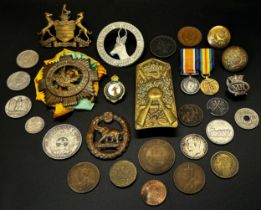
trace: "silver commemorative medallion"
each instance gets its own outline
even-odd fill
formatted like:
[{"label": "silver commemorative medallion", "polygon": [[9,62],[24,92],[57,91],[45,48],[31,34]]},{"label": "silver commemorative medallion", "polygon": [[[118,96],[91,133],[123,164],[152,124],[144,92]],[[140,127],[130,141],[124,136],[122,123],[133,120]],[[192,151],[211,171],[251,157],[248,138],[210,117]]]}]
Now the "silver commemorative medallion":
[{"label": "silver commemorative medallion", "polygon": [[200,87],[199,82],[198,80],[190,76],[182,80],[180,86],[182,91],[187,94],[191,95],[195,94],[199,91]]},{"label": "silver commemorative medallion", "polygon": [[207,154],[208,148],[208,144],[206,140],[200,135],[196,134],[189,134],[182,138],[181,142],[180,143],[180,147],[183,154],[187,157],[191,159],[199,159],[203,157]]},{"label": "silver commemorative medallion", "polygon": [[210,99],[209,99],[207,103],[207,110],[209,110],[212,115],[217,116],[224,116],[229,110],[229,105],[227,101],[225,99],[217,97],[215,97]]},{"label": "silver commemorative medallion", "polygon": [[25,126],[26,133],[27,132],[31,134],[35,134],[41,132],[44,127],[45,123],[43,119],[44,118],[42,118],[38,116],[35,116],[30,118],[26,121]]},{"label": "silver commemorative medallion", "polygon": [[19,96],[15,96],[8,100],[5,106],[5,112],[9,117],[14,118],[20,118],[28,114],[31,109],[32,105],[31,101],[27,96],[21,95],[17,95]]},{"label": "silver commemorative medallion", "polygon": [[12,90],[17,91],[25,89],[30,83],[31,79],[30,75],[26,72],[22,71],[17,71],[9,76],[7,80],[7,87]]},{"label": "silver commemorative medallion", "polygon": [[[113,66],[117,67],[121,67],[128,66],[132,64],[139,59],[142,54],[144,50],[144,40],[142,35],[138,28],[131,24],[126,22],[114,22],[104,27],[99,34],[97,41],[97,49],[100,56],[105,62]],[[105,40],[108,34],[114,30],[118,31],[118,35],[115,39],[115,44],[113,49],[108,54],[105,48]],[[136,46],[135,50],[132,55],[129,55],[126,47],[126,43],[128,40],[128,33],[132,33],[136,40]],[[117,55],[118,59],[111,57],[115,55]]]},{"label": "silver commemorative medallion", "polygon": [[234,116],[235,121],[238,126],[244,129],[253,129],[257,127],[259,123],[259,117],[257,113],[252,109],[248,108],[242,108],[237,110]]},{"label": "silver commemorative medallion", "polygon": [[25,69],[34,67],[38,62],[39,60],[39,55],[36,51],[32,50],[25,50],[18,54],[17,59],[16,57],[16,62],[18,66]]},{"label": "silver commemorative medallion", "polygon": [[46,133],[43,139],[42,146],[44,151],[48,157],[55,159],[65,159],[70,157],[74,155],[79,149],[81,145],[82,141],[82,137],[80,131],[75,126],[68,124],[62,124],[53,127]]},{"label": "silver commemorative medallion", "polygon": [[234,134],[234,130],[231,124],[224,120],[218,119],[214,120],[211,120],[213,121],[209,122],[206,128],[206,133],[209,140],[216,144],[221,145],[223,145],[228,143],[233,140]]}]

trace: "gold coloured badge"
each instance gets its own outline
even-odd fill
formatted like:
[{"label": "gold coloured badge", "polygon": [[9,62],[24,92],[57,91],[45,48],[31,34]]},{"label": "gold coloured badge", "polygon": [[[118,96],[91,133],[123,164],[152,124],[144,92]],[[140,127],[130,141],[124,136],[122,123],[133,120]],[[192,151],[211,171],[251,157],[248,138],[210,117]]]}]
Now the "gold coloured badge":
[{"label": "gold coloured badge", "polygon": [[144,62],[138,65],[136,69],[136,97],[135,120],[135,127],[137,130],[149,128],[164,127],[177,127],[178,125],[176,107],[175,103],[173,86],[171,72],[171,67],[169,63],[166,63],[157,59],[149,59]]},{"label": "gold coloured badge", "polygon": [[[64,4],[63,7],[62,12],[60,16],[60,20],[53,20],[52,18],[53,14],[51,13],[45,12],[45,17],[47,21],[47,25],[37,34],[41,36],[40,44],[44,47],[88,47],[91,42],[89,35],[93,32],[90,32],[87,28],[82,25],[82,21],[84,17],[83,12],[79,12],[77,15],[77,19],[75,20],[70,20],[70,13],[72,12],[66,9],[66,4]],[[79,33],[75,36],[76,35],[74,34],[78,32]],[[54,29],[55,33],[54,35],[53,31]]]}]

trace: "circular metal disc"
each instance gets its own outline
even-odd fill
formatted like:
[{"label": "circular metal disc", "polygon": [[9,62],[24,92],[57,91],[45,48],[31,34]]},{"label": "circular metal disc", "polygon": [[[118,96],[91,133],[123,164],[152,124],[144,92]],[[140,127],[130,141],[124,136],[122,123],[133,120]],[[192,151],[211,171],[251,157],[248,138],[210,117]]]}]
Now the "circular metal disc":
[{"label": "circular metal disc", "polygon": [[31,109],[32,105],[31,101],[27,96],[21,95],[17,95],[19,96],[15,96],[8,100],[5,106],[5,112],[9,117],[14,118],[20,118],[28,114]]},{"label": "circular metal disc", "polygon": [[177,35],[179,42],[183,45],[188,47],[192,47],[197,45],[201,42],[202,38],[202,34],[198,28],[191,26],[185,26],[178,31],[178,35]]},{"label": "circular metal disc", "polygon": [[95,188],[99,182],[100,177],[100,173],[98,168],[97,167],[97,166],[92,163],[88,162],[80,162],[72,167],[69,171],[67,177],[67,181],[68,185],[74,192],[79,193],[84,193],[89,192]]},{"label": "circular metal disc", "polygon": [[191,95],[196,94],[199,90],[200,87],[199,82],[198,80],[190,76],[182,80],[180,86],[182,91],[187,94]]},{"label": "circular metal disc", "polygon": [[219,90],[219,84],[215,79],[209,78],[205,78],[207,79],[202,80],[200,84],[200,88],[203,94],[208,95],[215,95]]},{"label": "circular metal disc", "polygon": [[27,132],[31,134],[35,134],[41,132],[44,127],[45,123],[43,119],[44,118],[42,118],[38,116],[35,116],[30,118],[26,121],[25,126],[26,133]]},{"label": "circular metal disc", "polygon": [[227,151],[217,151],[211,158],[211,168],[214,174],[221,178],[231,178],[237,174],[239,170],[239,163],[236,157],[231,153]]},{"label": "circular metal disc", "polygon": [[25,50],[18,54],[17,59],[16,57],[16,62],[18,66],[25,69],[34,67],[38,62],[39,60],[39,55],[36,51],[32,50]]},{"label": "circular metal disc", "polygon": [[186,126],[196,126],[200,124],[202,122],[203,118],[203,112],[201,108],[198,105],[194,104],[186,104],[182,106],[181,106],[178,111],[178,116],[181,123]]},{"label": "circular metal disc", "polygon": [[176,51],[176,43],[174,39],[172,37],[163,35],[160,35],[153,38],[150,43],[150,50],[153,55],[160,58],[166,58],[172,56]]},{"label": "circular metal disc", "polygon": [[206,133],[209,140],[216,144],[223,145],[228,143],[233,140],[234,134],[234,130],[231,124],[228,122],[224,120],[218,119],[214,120],[211,120],[213,121],[209,122],[206,128]]},{"label": "circular metal disc", "polygon": [[238,126],[244,129],[252,129],[256,128],[259,124],[259,117],[257,113],[252,109],[248,108],[242,108],[237,110],[234,116],[235,121]]},{"label": "circular metal disc", "polygon": [[21,71],[17,71],[10,75],[7,80],[7,87],[12,90],[17,91],[25,89],[30,83],[31,78],[29,74],[27,72]]},{"label": "circular metal disc", "polygon": [[227,101],[225,99],[217,97],[215,97],[210,99],[209,99],[207,103],[207,109],[209,110],[212,115],[217,116],[224,116],[229,110],[229,105]]},{"label": "circular metal disc", "polygon": [[225,48],[229,43],[231,39],[231,35],[229,31],[226,27],[219,25],[217,26],[215,26],[210,29],[207,36],[207,40],[209,44],[209,45],[215,48]]},{"label": "circular metal disc", "polygon": [[65,159],[70,157],[74,155],[79,149],[81,145],[82,141],[82,137],[80,131],[75,126],[68,124],[62,124],[53,127],[46,133],[43,139],[42,144],[43,149],[47,156],[54,159]]},{"label": "circular metal disc", "polygon": [[139,162],[142,168],[147,172],[153,174],[161,174],[167,171],[171,168],[174,163],[175,159],[175,152],[173,148],[167,141],[158,139],[155,139],[148,141],[142,145],[139,151],[138,156]]}]

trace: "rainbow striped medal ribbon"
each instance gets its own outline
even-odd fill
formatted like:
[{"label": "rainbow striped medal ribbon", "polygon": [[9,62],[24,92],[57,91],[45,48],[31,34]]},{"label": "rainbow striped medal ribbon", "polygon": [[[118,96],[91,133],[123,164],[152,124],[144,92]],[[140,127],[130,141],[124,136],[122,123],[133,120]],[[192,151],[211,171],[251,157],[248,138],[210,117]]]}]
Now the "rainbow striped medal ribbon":
[{"label": "rainbow striped medal ribbon", "polygon": [[199,90],[199,81],[193,77],[191,76],[198,75],[199,61],[199,57],[198,50],[194,48],[183,48],[181,49],[180,50],[181,66],[180,70],[181,68],[180,74],[187,77],[181,81],[180,86],[182,91],[187,94],[192,95],[198,92]]},{"label": "rainbow striped medal ribbon", "polygon": [[213,70],[214,66],[214,49],[210,48],[202,48],[197,50],[199,50],[199,62],[200,64],[199,69],[203,78],[205,78],[200,84],[200,88],[202,92],[206,95],[212,95],[216,94],[219,90],[219,85],[217,81],[215,79],[209,78],[212,70]]}]

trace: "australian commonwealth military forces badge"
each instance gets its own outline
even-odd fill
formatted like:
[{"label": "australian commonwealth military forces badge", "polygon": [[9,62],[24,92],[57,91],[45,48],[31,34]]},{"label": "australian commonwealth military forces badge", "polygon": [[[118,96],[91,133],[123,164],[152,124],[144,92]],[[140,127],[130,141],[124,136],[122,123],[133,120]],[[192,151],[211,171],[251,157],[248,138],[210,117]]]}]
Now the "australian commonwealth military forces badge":
[{"label": "australian commonwealth military forces badge", "polygon": [[45,13],[45,17],[47,21],[47,26],[46,26],[38,33],[41,37],[40,44],[44,47],[88,47],[91,42],[89,36],[91,33],[89,30],[82,25],[83,16],[83,12],[78,13],[77,15],[77,19],[75,20],[70,20],[70,13],[72,12],[66,9],[66,5],[63,5],[63,7],[62,12],[60,16],[60,20],[53,20],[52,18],[53,14],[46,12]]}]

